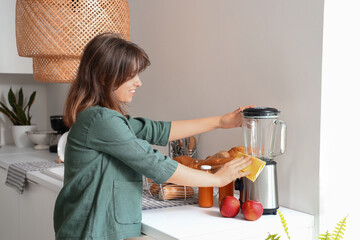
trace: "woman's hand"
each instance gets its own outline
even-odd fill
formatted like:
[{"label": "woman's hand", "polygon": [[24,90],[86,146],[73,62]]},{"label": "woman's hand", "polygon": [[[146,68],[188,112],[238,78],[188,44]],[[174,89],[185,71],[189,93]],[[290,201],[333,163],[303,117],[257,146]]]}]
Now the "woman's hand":
[{"label": "woman's hand", "polygon": [[249,108],[255,107],[255,105],[251,105],[249,106],[244,106],[239,108],[233,112],[226,114],[222,116],[209,117],[200,119],[196,119],[179,121],[172,121],[170,133],[169,137],[169,141],[171,141],[187,137],[192,136],[206,132],[219,128],[227,129],[230,128],[238,127],[242,126],[243,118],[241,113],[244,109]]},{"label": "woman's hand", "polygon": [[220,186],[224,186],[238,178],[240,178],[246,176],[250,174],[250,172],[243,172],[241,171],[252,163],[250,156],[246,157],[243,157],[235,159],[227,163],[217,171],[214,175],[216,175],[220,180]]},{"label": "woman's hand", "polygon": [[252,108],[257,106],[254,105],[249,105],[251,106],[246,106],[240,107],[234,111],[230,113],[228,113],[222,116],[220,120],[220,128],[227,129],[237,127],[241,127],[243,122],[243,118],[241,112],[242,111],[247,108]]}]

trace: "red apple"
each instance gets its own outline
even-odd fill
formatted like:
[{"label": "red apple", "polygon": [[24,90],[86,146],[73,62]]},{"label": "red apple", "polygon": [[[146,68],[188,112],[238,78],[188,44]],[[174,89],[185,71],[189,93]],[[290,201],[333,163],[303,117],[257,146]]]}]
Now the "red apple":
[{"label": "red apple", "polygon": [[240,209],[240,203],[238,199],[232,196],[227,196],[222,199],[220,207],[220,213],[225,217],[234,217],[239,213]]},{"label": "red apple", "polygon": [[254,221],[258,219],[262,216],[263,212],[263,207],[261,203],[257,201],[250,200],[246,201],[245,201],[242,206],[242,212],[246,220]]}]

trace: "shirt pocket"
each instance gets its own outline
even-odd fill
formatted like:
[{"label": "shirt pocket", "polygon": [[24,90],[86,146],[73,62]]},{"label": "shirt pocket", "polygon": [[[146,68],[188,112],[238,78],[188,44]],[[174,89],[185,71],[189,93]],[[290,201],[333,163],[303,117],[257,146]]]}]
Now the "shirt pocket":
[{"label": "shirt pocket", "polygon": [[118,223],[123,224],[130,224],[137,223],[141,222],[142,218],[142,181],[134,182],[126,182],[115,180],[114,181],[113,197],[114,199],[114,211],[115,219]]}]

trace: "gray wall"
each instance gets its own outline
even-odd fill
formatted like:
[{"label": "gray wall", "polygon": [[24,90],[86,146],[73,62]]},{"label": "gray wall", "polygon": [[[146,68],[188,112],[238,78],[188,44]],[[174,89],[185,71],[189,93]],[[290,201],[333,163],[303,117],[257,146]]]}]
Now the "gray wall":
[{"label": "gray wall", "polygon": [[[320,115],[321,58],[323,1],[292,1],[278,0],[274,1],[204,0],[181,1],[169,0],[160,0],[144,1],[129,0],[131,23],[131,40],[143,47],[149,55],[153,64],[140,76],[144,86],[138,90],[133,102],[128,107],[133,116],[142,116],[160,120],[176,120],[196,118],[223,114],[234,110],[239,106],[251,104],[275,107],[281,110],[281,119],[287,122],[288,128],[287,151],[283,156],[277,158],[278,164],[279,192],[280,204],[309,213],[317,214],[319,206],[318,191]],[[62,113],[68,84],[36,83],[29,74],[24,81],[21,75],[10,76],[6,74],[0,74],[1,93],[6,92],[8,87],[16,79],[20,81],[17,86],[25,85],[29,92],[34,88],[38,89],[43,100],[34,104],[34,116],[43,128],[48,128],[48,116]],[[240,128],[230,130],[218,130],[201,135],[199,157],[205,157],[218,151],[242,144]],[[0,129],[9,128],[6,121]]]},{"label": "gray wall", "polygon": [[[25,101],[29,101],[28,100],[30,96],[33,91],[37,92],[35,101],[32,107],[31,106],[32,123],[37,125],[39,129],[48,129],[49,124],[47,122],[47,109],[48,97],[45,84],[37,82],[33,79],[32,75],[28,74],[0,74],[0,101],[4,103],[8,103],[8,92],[11,87],[16,94],[22,86],[24,93]],[[10,120],[1,113],[0,116],[0,145],[12,144],[13,142],[11,130],[12,124]]]},{"label": "gray wall", "polygon": [[[66,84],[44,83],[35,81],[32,74],[0,74],[0,98],[1,102],[8,103],[7,96],[10,86],[16,94],[20,88],[23,88],[25,99],[26,102],[33,91],[37,92],[35,101],[31,109],[32,120],[32,124],[36,124],[39,130],[47,130],[51,129],[49,116],[54,115],[59,115],[63,114],[63,108],[68,88],[69,88],[70,84]],[[11,130],[12,124],[10,120],[2,114],[0,114],[0,145],[13,144],[13,142]]]},{"label": "gray wall", "polygon": [[[288,128],[287,151],[283,156],[277,158],[278,163],[279,195],[281,205],[315,214],[318,210],[318,190],[321,70],[322,23],[323,1],[248,1],[228,0],[224,1],[206,0],[180,1],[170,0],[140,1],[130,0],[131,32],[131,40],[143,47],[149,55],[153,64],[140,76],[144,86],[138,90],[129,110],[134,114],[157,119],[174,120],[189,119],[222,114],[234,110],[239,106],[251,104],[275,107],[281,110],[281,118],[287,122]],[[218,130],[201,135],[200,157],[205,157],[218,151],[242,144],[240,128],[236,130]]]}]

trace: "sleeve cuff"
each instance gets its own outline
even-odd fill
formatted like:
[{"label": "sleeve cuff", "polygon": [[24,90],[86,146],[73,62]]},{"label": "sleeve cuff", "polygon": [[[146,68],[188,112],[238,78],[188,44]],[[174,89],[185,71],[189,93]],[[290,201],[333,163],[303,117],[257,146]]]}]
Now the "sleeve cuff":
[{"label": "sleeve cuff", "polygon": [[167,160],[168,160],[168,164],[162,169],[163,172],[164,173],[159,175],[162,177],[158,178],[152,180],[158,185],[164,183],[173,175],[176,170],[178,166],[178,162],[174,160],[170,159],[170,157],[166,156]]}]

